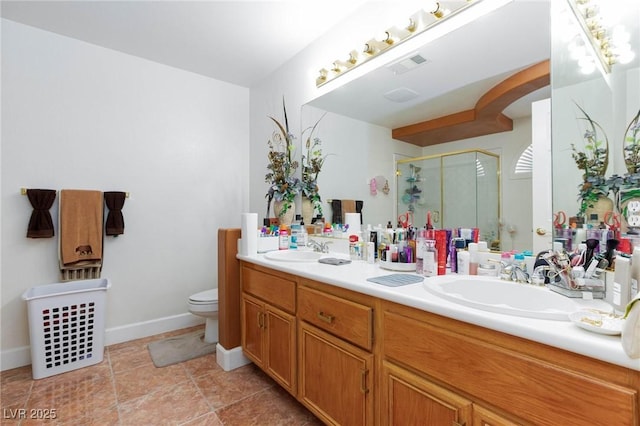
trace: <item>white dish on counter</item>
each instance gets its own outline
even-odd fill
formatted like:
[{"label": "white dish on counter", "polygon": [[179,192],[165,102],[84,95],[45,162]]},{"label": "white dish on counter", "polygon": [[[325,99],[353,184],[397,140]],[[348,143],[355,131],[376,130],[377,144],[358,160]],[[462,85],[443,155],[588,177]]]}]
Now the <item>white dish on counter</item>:
[{"label": "white dish on counter", "polygon": [[581,310],[572,313],[570,316],[571,321],[577,326],[591,332],[608,335],[620,335],[624,321],[624,320],[621,316],[593,310]]},{"label": "white dish on counter", "polygon": [[384,262],[379,262],[379,267],[383,269],[394,271],[405,272],[416,272],[416,263],[411,263],[389,262]]}]

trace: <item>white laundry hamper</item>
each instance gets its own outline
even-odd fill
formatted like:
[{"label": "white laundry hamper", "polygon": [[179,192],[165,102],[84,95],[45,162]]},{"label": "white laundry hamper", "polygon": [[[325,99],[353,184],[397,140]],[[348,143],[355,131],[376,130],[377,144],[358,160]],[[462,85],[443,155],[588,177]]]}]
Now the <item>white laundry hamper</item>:
[{"label": "white laundry hamper", "polygon": [[33,379],[40,379],[102,362],[104,355],[105,316],[106,306],[106,291],[112,285],[108,279],[99,279],[81,280],[35,286],[26,291],[21,297],[27,302],[29,324]]}]

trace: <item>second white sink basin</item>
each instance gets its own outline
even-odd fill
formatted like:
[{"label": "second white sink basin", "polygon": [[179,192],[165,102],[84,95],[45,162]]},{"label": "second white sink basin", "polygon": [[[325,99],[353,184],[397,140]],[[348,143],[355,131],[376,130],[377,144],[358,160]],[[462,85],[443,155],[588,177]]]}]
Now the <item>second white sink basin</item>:
[{"label": "second white sink basin", "polygon": [[281,250],[279,251],[272,251],[265,253],[264,257],[270,260],[290,262],[315,262],[322,257],[323,254],[321,253],[308,250]]},{"label": "second white sink basin", "polygon": [[592,307],[596,309],[604,310],[611,309],[604,301],[589,301],[569,298],[541,287],[499,280],[495,278],[472,276],[445,275],[426,279],[423,285],[427,291],[449,301],[482,310],[499,313],[532,318],[569,321],[569,314],[578,310]]}]

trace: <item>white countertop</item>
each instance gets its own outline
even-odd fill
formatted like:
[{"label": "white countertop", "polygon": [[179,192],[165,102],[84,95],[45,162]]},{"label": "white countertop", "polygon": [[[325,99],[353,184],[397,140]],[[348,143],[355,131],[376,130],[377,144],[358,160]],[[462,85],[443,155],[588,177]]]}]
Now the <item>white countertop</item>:
[{"label": "white countertop", "polygon": [[621,366],[640,371],[640,359],[630,359],[622,348],[620,336],[610,336],[591,332],[578,327],[569,321],[545,320],[488,312],[448,301],[425,290],[423,283],[411,284],[398,287],[390,287],[369,282],[367,278],[390,274],[395,272],[382,269],[376,264],[371,264],[361,261],[355,261],[350,264],[337,266],[313,262],[288,262],[269,260],[262,254],[245,256],[238,254],[238,259],[354,291],[440,315],[552,346]]}]

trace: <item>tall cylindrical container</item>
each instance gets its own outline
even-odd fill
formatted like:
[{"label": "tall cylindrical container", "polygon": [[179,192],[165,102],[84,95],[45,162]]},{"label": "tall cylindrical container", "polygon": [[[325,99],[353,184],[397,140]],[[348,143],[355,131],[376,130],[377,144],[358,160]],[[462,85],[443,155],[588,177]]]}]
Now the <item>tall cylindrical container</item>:
[{"label": "tall cylindrical container", "polygon": [[423,272],[424,276],[429,277],[438,275],[438,257],[435,240],[426,240],[425,244],[425,248],[423,254]]}]

